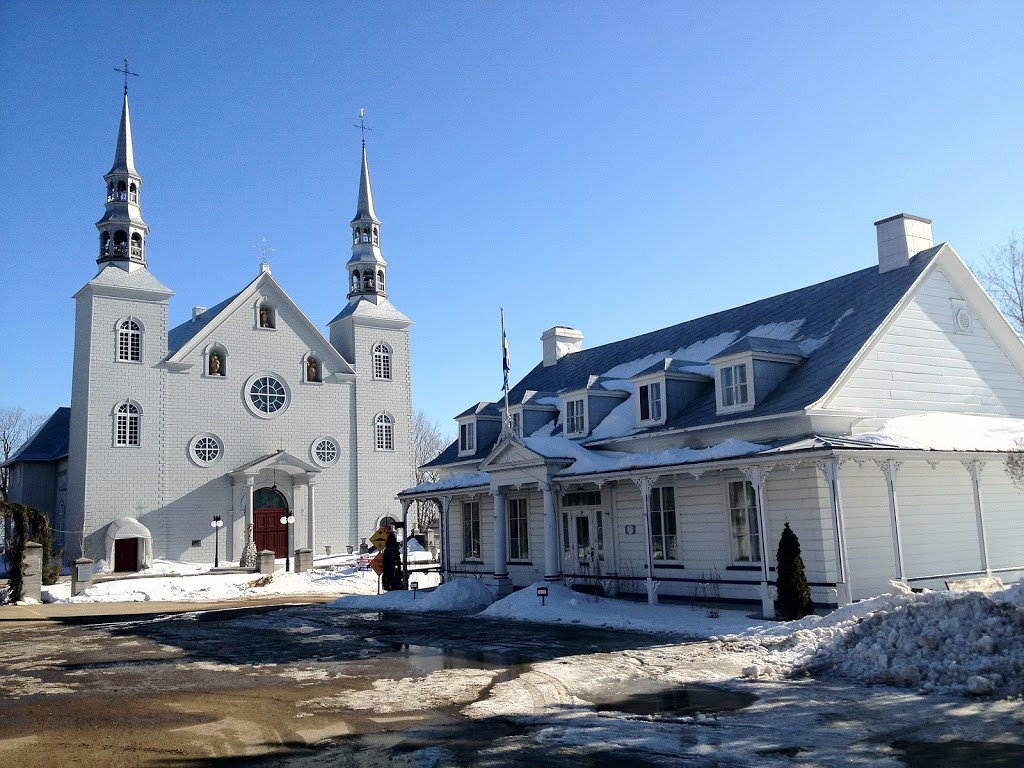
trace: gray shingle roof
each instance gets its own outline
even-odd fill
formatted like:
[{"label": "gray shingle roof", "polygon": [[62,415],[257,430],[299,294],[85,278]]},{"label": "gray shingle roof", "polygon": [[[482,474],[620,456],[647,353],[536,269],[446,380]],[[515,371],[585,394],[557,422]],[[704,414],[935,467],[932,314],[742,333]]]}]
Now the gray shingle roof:
[{"label": "gray shingle roof", "polygon": [[[795,330],[784,346],[788,354],[795,348],[805,357],[775,389],[742,416],[750,419],[802,410],[822,397],[893,309],[943,245],[939,245],[915,255],[907,267],[881,273],[876,265],[830,280],[644,334],[566,355],[553,366],[537,365],[509,391],[509,402],[519,402],[527,390],[554,392],[584,388],[591,376],[604,374],[633,361],[672,357],[696,360],[692,350],[703,348],[711,357],[746,337],[764,338],[771,334],[771,326],[788,325]],[[713,381],[709,381],[681,414],[659,429],[689,428],[731,421],[736,415],[717,415]],[[458,460],[456,444],[445,450],[431,465],[441,465]],[[486,455],[493,446],[480,446],[479,454]],[[647,361],[632,374],[652,367]],[[718,347],[703,343],[717,339]]]},{"label": "gray shingle roof", "polygon": [[236,299],[241,292],[239,292],[203,312],[196,317],[177,326],[168,332],[168,348],[169,354],[173,354],[182,348],[215,318],[222,311]]},{"label": "gray shingle roof", "polygon": [[54,461],[68,456],[70,424],[70,407],[61,407],[56,410],[36,433],[6,462],[5,466],[20,462],[45,462]]}]

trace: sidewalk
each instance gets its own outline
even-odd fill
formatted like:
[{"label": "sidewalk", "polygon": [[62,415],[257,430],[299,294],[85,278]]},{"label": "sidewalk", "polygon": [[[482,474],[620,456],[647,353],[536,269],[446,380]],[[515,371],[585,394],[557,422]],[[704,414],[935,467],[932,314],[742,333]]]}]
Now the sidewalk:
[{"label": "sidewalk", "polygon": [[0,605],[0,629],[18,623],[58,622],[80,624],[130,620],[145,620],[163,615],[188,612],[226,610],[260,607],[271,607],[293,604],[323,604],[337,599],[337,595],[311,595],[289,594],[231,600],[183,602],[132,602],[46,603],[30,605]]}]

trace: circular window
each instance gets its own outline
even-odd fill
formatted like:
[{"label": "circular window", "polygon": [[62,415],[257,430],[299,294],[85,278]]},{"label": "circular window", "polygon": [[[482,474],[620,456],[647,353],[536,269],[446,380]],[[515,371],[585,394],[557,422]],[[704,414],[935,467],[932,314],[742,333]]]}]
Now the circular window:
[{"label": "circular window", "polygon": [[316,440],[312,447],[312,455],[315,462],[322,466],[327,466],[336,462],[339,455],[338,443],[332,438],[327,437]]},{"label": "circular window", "polygon": [[249,379],[246,385],[246,400],[251,409],[258,415],[264,417],[272,417],[284,411],[288,405],[289,397],[289,392],[284,382],[276,376],[268,374],[257,374]]},{"label": "circular window", "polygon": [[189,445],[189,455],[193,462],[201,466],[208,466],[217,462],[221,457],[223,453],[223,447],[219,438],[211,434],[201,434],[195,436],[191,441]]}]

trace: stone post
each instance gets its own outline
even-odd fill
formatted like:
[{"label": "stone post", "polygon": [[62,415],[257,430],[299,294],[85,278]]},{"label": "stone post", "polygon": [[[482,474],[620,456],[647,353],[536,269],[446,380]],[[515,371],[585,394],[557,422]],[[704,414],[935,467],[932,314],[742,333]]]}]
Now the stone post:
[{"label": "stone post", "polygon": [[265,575],[273,574],[275,570],[275,553],[270,550],[265,550],[257,553],[257,565],[259,573]]},{"label": "stone post", "polygon": [[31,599],[41,603],[42,570],[42,556],[43,548],[41,544],[32,541],[26,542],[23,563],[23,587],[21,599]]},{"label": "stone post", "polygon": [[93,569],[92,568],[94,561],[88,558],[79,558],[74,561],[72,572],[72,588],[71,593],[74,597],[92,586]]},{"label": "stone post", "polygon": [[310,548],[299,548],[295,550],[295,573],[302,573],[311,570],[313,562],[313,550]]}]

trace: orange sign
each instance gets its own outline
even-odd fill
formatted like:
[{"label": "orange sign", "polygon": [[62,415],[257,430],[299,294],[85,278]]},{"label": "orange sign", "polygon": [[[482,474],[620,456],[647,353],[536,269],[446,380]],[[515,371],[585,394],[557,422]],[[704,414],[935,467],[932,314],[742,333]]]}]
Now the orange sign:
[{"label": "orange sign", "polygon": [[369,563],[371,569],[379,576],[383,575],[384,565],[383,553],[378,553]]}]

